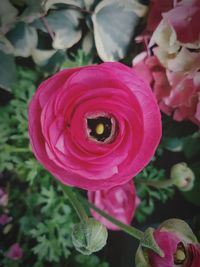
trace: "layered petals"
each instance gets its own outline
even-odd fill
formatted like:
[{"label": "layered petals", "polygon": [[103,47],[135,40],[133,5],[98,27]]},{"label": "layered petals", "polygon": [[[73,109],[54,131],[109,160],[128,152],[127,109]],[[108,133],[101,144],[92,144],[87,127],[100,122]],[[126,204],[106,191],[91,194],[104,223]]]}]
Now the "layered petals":
[{"label": "layered petals", "polygon": [[[117,185],[126,183],[142,169],[149,161],[153,155],[160,139],[161,133],[161,125],[159,109],[149,86],[143,81],[127,67],[119,63],[104,63],[97,66],[91,66],[64,70],[55,75],[41,84],[31,102],[29,108],[29,133],[33,151],[37,159],[55,176],[64,184],[92,190],[106,189]],[[97,127],[103,128],[103,132],[97,133]]]},{"label": "layered petals", "polygon": [[[130,224],[135,212],[135,210],[140,201],[139,199],[136,195],[136,193],[134,185],[132,181],[120,186],[117,186],[107,190],[89,191],[88,192],[88,198],[90,202],[107,213],[111,216],[120,221],[126,224]],[[101,223],[105,225],[108,229],[113,230],[118,230],[118,227],[107,220],[96,212],[91,209],[91,213],[95,219],[99,220]]]}]

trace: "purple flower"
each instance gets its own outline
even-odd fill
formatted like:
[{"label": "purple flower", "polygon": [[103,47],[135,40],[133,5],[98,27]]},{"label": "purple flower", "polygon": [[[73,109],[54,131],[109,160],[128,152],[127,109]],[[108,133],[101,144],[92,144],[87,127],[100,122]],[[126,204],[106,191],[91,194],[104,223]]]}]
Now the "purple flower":
[{"label": "purple flower", "polygon": [[11,246],[9,249],[9,250],[6,255],[7,257],[13,260],[18,260],[22,258],[23,254],[23,252],[19,244],[17,243],[16,243],[12,245]]},{"label": "purple flower", "polygon": [[0,225],[5,225],[11,221],[11,217],[7,217],[9,216],[7,214],[3,214],[1,215],[0,216]]}]

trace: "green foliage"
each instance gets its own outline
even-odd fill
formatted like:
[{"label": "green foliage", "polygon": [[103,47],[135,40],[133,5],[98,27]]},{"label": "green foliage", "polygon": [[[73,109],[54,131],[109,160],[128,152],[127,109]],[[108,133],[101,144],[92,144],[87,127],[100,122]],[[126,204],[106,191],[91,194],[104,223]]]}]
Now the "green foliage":
[{"label": "green foliage", "polygon": [[129,46],[135,32],[138,23],[139,17],[143,17],[147,10],[145,6],[136,1],[124,0],[125,1],[115,0],[111,0],[109,1],[101,1],[96,7],[93,14],[92,19],[94,27],[94,34],[95,42],[98,53],[100,57],[103,61],[113,61],[121,59],[125,57]]},{"label": "green foliage", "polygon": [[11,90],[11,86],[13,85],[16,80],[16,69],[14,61],[14,57],[13,56],[9,54],[5,54],[4,52],[0,50],[0,87],[5,89],[9,91]]},{"label": "green foliage", "polygon": [[[35,64],[40,66],[55,65],[60,64],[65,60],[67,52],[77,52],[78,49],[82,48],[89,54],[95,46],[99,57],[104,61],[123,59],[127,54],[131,42],[140,18],[145,16],[148,7],[140,3],[139,0],[127,0],[123,1],[115,0],[105,1],[77,0],[1,0],[0,7],[0,19],[1,23],[0,28],[0,64],[2,67],[0,73],[0,86],[9,91],[16,76],[14,57],[19,57],[24,58],[31,57]],[[91,56],[91,61],[95,53]]]},{"label": "green foliage", "polygon": [[[4,181],[4,186],[7,190],[9,195],[9,214],[12,218],[12,224],[3,227],[4,236],[1,248],[4,254],[12,243],[19,242],[23,249],[24,253],[22,260],[17,261],[15,265],[12,260],[5,257],[0,263],[1,266],[9,267],[14,266],[54,267],[66,264],[66,261],[70,261],[74,265],[88,267],[92,266],[92,262],[97,262],[97,266],[102,267],[107,267],[108,265],[100,262],[95,256],[90,259],[86,258],[76,258],[71,239],[71,235],[72,225],[78,220],[77,216],[64,196],[59,184],[35,159],[31,151],[29,143],[27,121],[27,112],[28,104],[34,92],[39,81],[45,77],[38,71],[32,71],[28,69],[19,68],[18,73],[17,82],[13,89],[13,97],[7,106],[1,107],[0,126],[0,171],[7,177]],[[80,62],[80,57],[75,58]],[[72,259],[71,252],[74,256]]]},{"label": "green foliage", "polygon": [[138,222],[144,222],[146,219],[148,215],[152,214],[155,208],[155,201],[160,201],[164,203],[170,198],[174,195],[174,189],[173,187],[161,188],[156,188],[152,186],[150,186],[142,182],[143,180],[146,181],[161,181],[164,179],[166,179],[164,170],[158,170],[158,169],[154,167],[152,163],[150,163],[145,169],[134,178],[135,183],[137,191],[137,195],[138,195],[141,201],[136,211],[136,212],[135,216]]},{"label": "green foliage", "polygon": [[108,263],[104,262],[100,262],[99,258],[97,256],[93,255],[88,256],[84,255],[83,255],[79,254],[81,255],[76,255],[74,259],[75,259],[76,264],[75,267],[95,267],[93,266],[98,267],[107,267],[109,266]]}]

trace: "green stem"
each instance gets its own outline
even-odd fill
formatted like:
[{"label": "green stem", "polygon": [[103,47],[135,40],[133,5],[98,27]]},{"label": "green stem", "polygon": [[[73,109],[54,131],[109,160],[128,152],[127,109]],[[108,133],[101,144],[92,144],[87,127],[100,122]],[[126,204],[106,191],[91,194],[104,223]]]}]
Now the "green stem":
[{"label": "green stem", "polygon": [[81,221],[85,222],[86,223],[88,222],[88,218],[87,213],[86,213],[84,208],[81,203],[74,194],[71,189],[71,188],[62,184],[61,185],[62,189],[64,193],[67,197],[75,210]]},{"label": "green stem", "polygon": [[81,197],[81,200],[90,208],[94,210],[102,216],[108,220],[112,223],[119,227],[120,229],[133,237],[139,240],[143,237],[143,232],[131,226],[125,224],[117,220],[105,212],[98,208],[94,205],[86,200],[85,198]]},{"label": "green stem", "polygon": [[172,179],[168,179],[160,181],[148,180],[140,178],[140,179],[137,180],[138,183],[140,183],[150,186],[157,188],[164,188],[169,187],[174,185],[174,183]]}]

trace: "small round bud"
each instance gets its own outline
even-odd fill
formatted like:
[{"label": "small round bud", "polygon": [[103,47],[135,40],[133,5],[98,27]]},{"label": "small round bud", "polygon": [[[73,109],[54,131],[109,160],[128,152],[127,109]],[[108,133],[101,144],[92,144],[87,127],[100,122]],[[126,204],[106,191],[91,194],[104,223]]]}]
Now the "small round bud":
[{"label": "small round bud", "polygon": [[91,218],[89,218],[87,223],[83,222],[78,223],[74,225],[72,233],[72,240],[73,244],[78,251],[85,255],[89,255],[93,253],[94,252],[101,250],[106,244],[107,239],[108,235],[106,227],[104,226],[99,222]]},{"label": "small round bud", "polygon": [[182,163],[175,164],[171,169],[171,175],[170,175],[172,180],[173,180],[174,185],[175,185],[182,191],[188,191],[192,189],[194,185],[195,176],[192,170],[188,167],[186,163],[182,162]]}]

